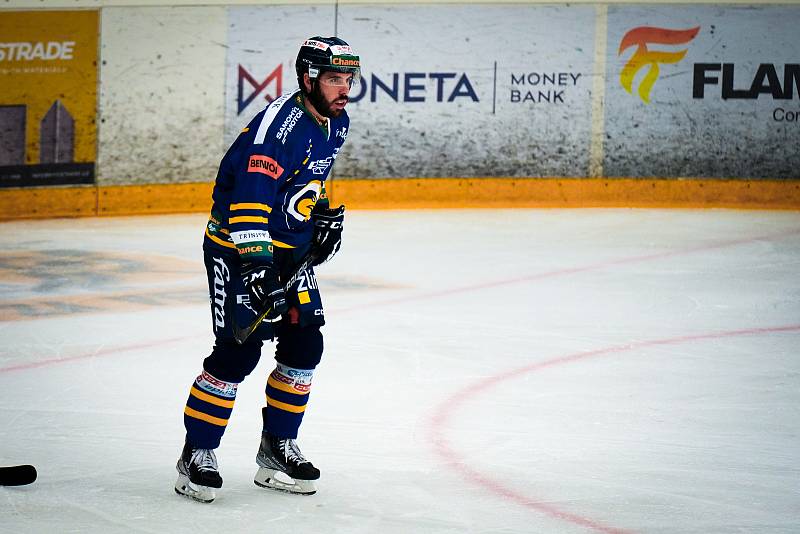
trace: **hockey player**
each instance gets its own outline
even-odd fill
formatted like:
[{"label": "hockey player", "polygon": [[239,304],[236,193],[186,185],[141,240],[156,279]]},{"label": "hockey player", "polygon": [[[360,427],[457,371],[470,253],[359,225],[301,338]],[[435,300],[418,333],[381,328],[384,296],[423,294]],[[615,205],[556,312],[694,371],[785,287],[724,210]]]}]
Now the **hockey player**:
[{"label": "hockey player", "polygon": [[[325,191],[325,181],[348,133],[349,121],[345,108],[351,86],[360,82],[360,61],[346,42],[338,38],[313,37],[302,43],[295,63],[300,90],[280,96],[257,115],[240,134],[222,159],[213,191],[213,205],[203,244],[215,341],[211,354],[203,362],[203,370],[191,387],[184,413],[186,441],[177,464],[176,492],[203,502],[211,502],[222,483],[215,454],[233,409],[238,386],[258,364],[263,340],[277,339],[274,368],[266,383],[266,406],[262,408],[263,426],[256,460],[258,468],[254,481],[259,486],[302,494],[313,494],[320,472],[302,454],[295,441],[308,402],[313,373],[322,356],[324,315],[313,267],[302,272],[298,280],[285,291],[282,285],[309,250],[314,254],[313,266],[329,260],[340,248],[344,206],[331,210]],[[272,309],[255,332],[240,344],[233,337],[233,325],[253,323],[259,310]]]}]

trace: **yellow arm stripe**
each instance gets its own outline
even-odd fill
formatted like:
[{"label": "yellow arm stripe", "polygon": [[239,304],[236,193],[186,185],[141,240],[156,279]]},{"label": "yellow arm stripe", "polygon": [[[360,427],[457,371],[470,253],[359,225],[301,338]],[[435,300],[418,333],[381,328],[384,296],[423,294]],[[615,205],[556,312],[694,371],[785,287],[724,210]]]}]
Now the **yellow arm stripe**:
[{"label": "yellow arm stripe", "polygon": [[273,245],[278,247],[281,248],[288,248],[286,249],[296,248],[296,247],[283,242],[278,241],[273,239],[272,244],[273,242]]},{"label": "yellow arm stripe", "polygon": [[212,416],[195,410],[186,406],[184,412],[188,416],[197,419],[202,420],[215,425],[224,427],[228,424],[228,420]]},{"label": "yellow arm stripe", "polygon": [[261,203],[236,203],[230,205],[230,211],[241,210],[260,210],[268,212],[266,213],[271,213],[272,209],[269,205]]},{"label": "yellow arm stripe", "polygon": [[271,375],[268,379],[268,385],[276,389],[286,392],[301,396],[306,395],[309,393],[303,393],[299,391],[290,385],[286,384],[274,379]]},{"label": "yellow arm stripe", "polygon": [[235,244],[223,240],[218,237],[213,235],[209,233],[208,229],[206,229],[206,236],[210,239],[216,243],[225,247],[231,248],[234,249],[236,248]]},{"label": "yellow arm stripe", "polygon": [[229,220],[229,224],[233,224],[245,222],[263,223],[266,224],[268,223],[268,218],[264,217],[252,216],[241,216],[237,217],[231,217]]},{"label": "yellow arm stripe", "polygon": [[272,399],[267,396],[266,399],[268,405],[282,410],[294,413],[302,413],[306,410],[306,405],[301,406],[297,406],[285,403]]},{"label": "yellow arm stripe", "polygon": [[234,404],[234,400],[226,400],[218,398],[201,391],[195,387],[192,387],[190,391],[191,395],[199,399],[214,405],[226,408],[233,408]]}]

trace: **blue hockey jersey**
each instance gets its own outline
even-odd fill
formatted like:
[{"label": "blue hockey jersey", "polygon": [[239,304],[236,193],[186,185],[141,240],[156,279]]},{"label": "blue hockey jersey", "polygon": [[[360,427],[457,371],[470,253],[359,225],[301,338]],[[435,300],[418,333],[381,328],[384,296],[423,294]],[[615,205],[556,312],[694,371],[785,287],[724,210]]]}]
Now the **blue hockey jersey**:
[{"label": "blue hockey jersey", "polygon": [[213,191],[213,206],[205,234],[204,247],[237,252],[242,260],[260,263],[272,262],[273,247],[292,249],[307,248],[314,232],[309,214],[317,202],[327,203],[324,185],[348,132],[349,119],[345,110],[339,117],[328,119],[327,127],[321,126],[303,105],[300,91],[284,94],[255,116],[230,147],[221,162]]}]

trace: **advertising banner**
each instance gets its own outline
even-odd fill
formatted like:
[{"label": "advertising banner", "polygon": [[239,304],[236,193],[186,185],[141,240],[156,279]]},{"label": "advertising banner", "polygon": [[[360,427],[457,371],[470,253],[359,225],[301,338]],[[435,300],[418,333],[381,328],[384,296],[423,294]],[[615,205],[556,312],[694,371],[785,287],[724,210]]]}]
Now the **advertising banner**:
[{"label": "advertising banner", "polygon": [[[582,176],[588,175],[594,36],[594,8],[590,6],[438,5],[388,6],[339,6],[336,31],[361,57],[363,82],[350,93],[351,132],[336,165],[337,176],[378,178],[387,177]],[[280,92],[297,88],[293,61],[302,40],[314,34],[333,35],[331,24],[314,27],[315,21],[334,21],[326,15],[333,7],[298,6],[229,7],[226,113],[226,142],[230,143],[243,125]]]},{"label": "advertising banner", "polygon": [[800,178],[800,42],[797,38],[800,6],[728,6],[610,5],[608,9],[608,34],[605,115],[605,146],[604,171],[607,176],[623,177]]},{"label": "advertising banner", "polygon": [[96,147],[97,58],[98,11],[48,11],[0,12],[0,134],[0,187],[6,187],[93,183]]},{"label": "advertising banner", "polygon": [[228,28],[226,66],[225,125],[225,147],[230,145],[244,126],[261,110],[283,93],[298,89],[294,63],[300,45],[309,37],[315,35],[329,36],[334,34],[335,11],[333,6],[285,6],[237,6],[228,8]]}]

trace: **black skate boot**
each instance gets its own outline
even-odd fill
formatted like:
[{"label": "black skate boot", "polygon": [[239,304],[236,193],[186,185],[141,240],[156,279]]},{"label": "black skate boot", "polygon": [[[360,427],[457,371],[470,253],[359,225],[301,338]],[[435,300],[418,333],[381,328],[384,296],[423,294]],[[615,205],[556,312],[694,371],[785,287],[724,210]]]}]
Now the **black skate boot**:
[{"label": "black skate boot", "polygon": [[255,485],[296,494],[311,495],[315,493],[316,489],[313,481],[319,479],[320,471],[304,458],[294,439],[276,438],[263,433],[259,450],[255,460],[260,467],[254,478]]},{"label": "black skate boot", "polygon": [[175,487],[176,493],[184,495],[201,502],[210,503],[215,499],[215,489],[222,487],[222,479],[218,471],[218,466],[215,454],[212,449],[200,449],[194,448],[187,442],[184,447],[176,466],[179,475]]}]

